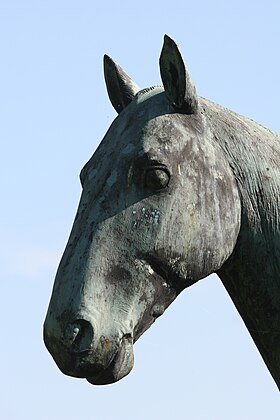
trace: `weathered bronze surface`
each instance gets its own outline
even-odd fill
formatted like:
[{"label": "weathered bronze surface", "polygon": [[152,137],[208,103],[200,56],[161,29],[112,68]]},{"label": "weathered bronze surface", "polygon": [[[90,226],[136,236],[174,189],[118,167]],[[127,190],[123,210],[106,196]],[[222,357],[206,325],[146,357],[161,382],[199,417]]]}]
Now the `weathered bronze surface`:
[{"label": "weathered bronze surface", "polygon": [[278,135],[250,120],[198,96],[190,75],[174,42],[166,35],[160,59],[160,67],[163,86],[141,90],[111,58],[104,56],[105,78],[110,99],[118,114],[95,153],[81,171],[82,195],[74,225],[57,273],[52,295],[44,326],[44,340],[57,365],[67,375],[86,378],[92,384],[107,384],[117,381],[129,373],[133,366],[133,344],[140,336],[164,311],[183,289],[212,273],[218,274],[246,325],[276,383],[280,387],[280,240],[279,215],[280,191],[280,140]]}]

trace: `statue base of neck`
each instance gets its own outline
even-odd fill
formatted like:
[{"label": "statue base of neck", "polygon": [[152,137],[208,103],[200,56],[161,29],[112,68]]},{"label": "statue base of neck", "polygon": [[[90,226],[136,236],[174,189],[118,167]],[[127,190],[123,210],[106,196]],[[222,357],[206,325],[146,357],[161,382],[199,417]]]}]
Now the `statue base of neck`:
[{"label": "statue base of neck", "polygon": [[268,237],[263,233],[252,235],[244,235],[240,234],[235,250],[231,256],[217,273],[224,285],[243,320],[266,364],[280,391],[280,280],[279,275],[280,269],[279,264],[280,248],[280,235],[278,234]]}]

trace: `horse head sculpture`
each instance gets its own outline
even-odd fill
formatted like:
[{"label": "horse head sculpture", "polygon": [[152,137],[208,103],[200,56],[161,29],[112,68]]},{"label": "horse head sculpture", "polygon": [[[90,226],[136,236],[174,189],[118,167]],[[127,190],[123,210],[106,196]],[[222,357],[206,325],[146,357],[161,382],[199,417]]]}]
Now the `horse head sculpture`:
[{"label": "horse head sculpture", "polygon": [[[166,36],[160,58],[160,68],[163,86],[141,90],[111,58],[104,56],[105,78],[110,99],[118,114],[95,153],[81,171],[82,196],[68,243],[59,266],[44,326],[44,339],[47,347],[62,372],[71,376],[85,378],[92,384],[107,384],[117,381],[129,373],[133,366],[133,344],[165,310],[182,290],[214,272],[219,275],[238,309],[278,385],[280,380],[279,353],[279,278],[275,277],[279,269],[279,181],[280,145],[278,136],[249,120],[222,108],[198,96],[189,72],[174,41]],[[256,279],[260,263],[265,277]],[[269,327],[272,335],[261,333]],[[269,256],[268,251],[273,253],[273,265]]]}]

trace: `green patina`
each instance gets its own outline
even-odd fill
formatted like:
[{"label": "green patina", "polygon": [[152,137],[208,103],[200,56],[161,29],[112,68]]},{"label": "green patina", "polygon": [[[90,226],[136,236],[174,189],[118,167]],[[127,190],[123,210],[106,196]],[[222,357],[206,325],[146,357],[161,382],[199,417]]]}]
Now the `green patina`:
[{"label": "green patina", "polygon": [[97,150],[81,172],[83,192],[72,231],[58,270],[44,328],[45,343],[62,371],[69,375],[87,378],[90,383],[101,384],[115,382],[129,373],[133,365],[133,344],[178,295],[183,289],[214,272],[218,274],[246,325],[276,383],[280,387],[280,186],[280,141],[279,136],[250,120],[197,96],[194,84],[175,43],[166,35],[160,59],[160,67],[163,85],[139,91],[138,87],[113,60],[105,56],[105,78],[110,99],[118,114]]}]

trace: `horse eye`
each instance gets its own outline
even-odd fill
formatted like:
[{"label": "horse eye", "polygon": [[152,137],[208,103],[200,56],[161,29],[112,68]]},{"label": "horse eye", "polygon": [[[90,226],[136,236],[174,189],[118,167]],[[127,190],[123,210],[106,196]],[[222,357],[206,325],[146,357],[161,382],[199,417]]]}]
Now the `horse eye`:
[{"label": "horse eye", "polygon": [[160,168],[154,167],[156,168],[149,168],[146,170],[145,177],[145,187],[147,187],[154,190],[159,190],[167,187],[168,184],[170,179],[170,175],[167,169]]}]

